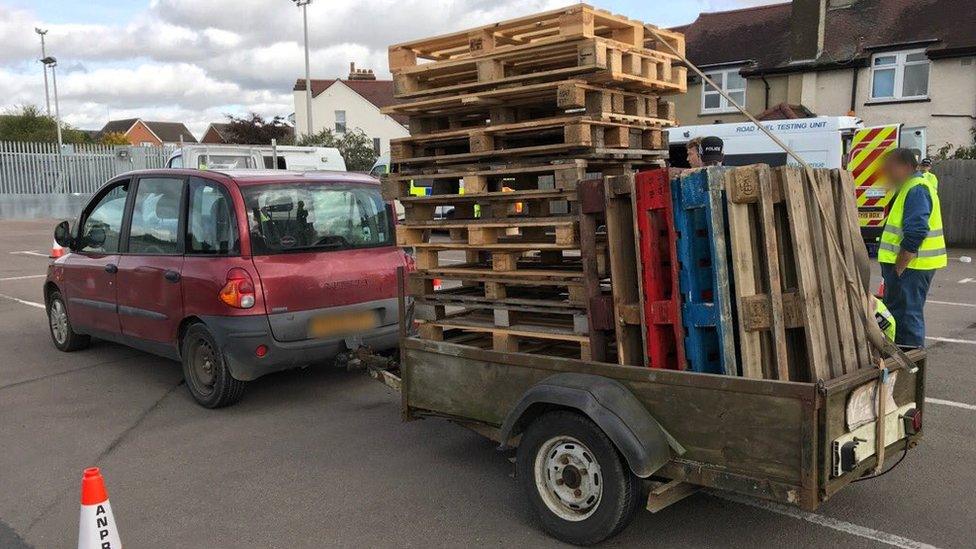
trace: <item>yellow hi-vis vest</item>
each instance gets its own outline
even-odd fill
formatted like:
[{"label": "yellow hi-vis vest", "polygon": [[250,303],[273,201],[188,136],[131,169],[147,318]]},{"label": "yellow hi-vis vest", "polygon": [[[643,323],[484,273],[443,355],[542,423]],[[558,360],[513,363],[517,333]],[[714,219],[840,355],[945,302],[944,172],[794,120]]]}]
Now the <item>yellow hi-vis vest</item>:
[{"label": "yellow hi-vis vest", "polygon": [[871,298],[875,307],[875,318],[880,328],[886,337],[891,341],[895,341],[896,327],[896,322],[893,316],[881,299],[877,299],[872,296]]},{"label": "yellow hi-vis vest", "polygon": [[932,172],[926,172],[922,175],[927,181],[933,190],[938,191],[938,180],[936,175]]},{"label": "yellow hi-vis vest", "polygon": [[907,182],[899,192],[891,206],[881,237],[878,254],[878,259],[880,263],[894,264],[901,249],[902,233],[902,224],[904,212],[904,204],[906,197],[914,187],[922,185],[929,191],[932,203],[932,208],[929,218],[929,231],[919,247],[915,258],[908,264],[908,268],[919,270],[930,270],[942,268],[947,265],[947,258],[940,204],[938,195],[924,176],[917,176]]}]

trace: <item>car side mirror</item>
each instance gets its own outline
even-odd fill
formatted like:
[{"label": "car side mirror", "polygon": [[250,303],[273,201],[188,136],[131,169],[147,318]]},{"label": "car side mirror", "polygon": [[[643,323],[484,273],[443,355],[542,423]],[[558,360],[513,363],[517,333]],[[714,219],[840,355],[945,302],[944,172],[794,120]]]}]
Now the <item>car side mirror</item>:
[{"label": "car side mirror", "polygon": [[68,221],[62,221],[55,227],[54,236],[55,241],[60,247],[71,249],[73,244],[74,244],[70,224]]},{"label": "car side mirror", "polygon": [[85,244],[95,248],[100,248],[105,244],[107,234],[103,226],[95,225],[89,229],[88,233],[84,237]]}]

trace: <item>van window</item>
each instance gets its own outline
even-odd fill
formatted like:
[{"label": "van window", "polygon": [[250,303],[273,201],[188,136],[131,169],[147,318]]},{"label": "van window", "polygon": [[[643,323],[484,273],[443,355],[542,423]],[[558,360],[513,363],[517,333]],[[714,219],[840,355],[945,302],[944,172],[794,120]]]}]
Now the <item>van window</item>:
[{"label": "van window", "polygon": [[272,156],[263,156],[264,167],[267,169],[275,169],[284,170],[288,169],[286,159],[284,156],[279,155],[277,158],[277,169],[275,166],[275,158]]},{"label": "van window", "polygon": [[139,179],[136,197],[132,213],[129,235],[128,253],[144,255],[170,255],[178,253],[178,245],[179,223],[183,185],[183,178],[164,178],[151,177]]},{"label": "van window", "polygon": [[252,158],[248,155],[225,155],[203,154],[198,159],[198,169],[206,170],[207,169],[252,169],[256,167]]},{"label": "van window", "polygon": [[80,233],[83,244],[80,251],[96,253],[118,253],[119,243],[129,184],[127,182],[118,185],[107,192],[91,210],[86,217]]},{"label": "van window", "polygon": [[392,220],[376,186],[323,183],[268,184],[242,188],[247,211],[253,254],[261,255],[303,251],[326,251],[388,246],[393,244]]},{"label": "van window", "polygon": [[183,159],[181,155],[177,155],[169,160],[168,167],[174,169],[178,169],[183,167]]},{"label": "van window", "polygon": [[189,178],[189,211],[187,227],[187,254],[222,255],[240,254],[240,244],[238,231],[232,203],[225,189],[219,184],[198,178]]}]

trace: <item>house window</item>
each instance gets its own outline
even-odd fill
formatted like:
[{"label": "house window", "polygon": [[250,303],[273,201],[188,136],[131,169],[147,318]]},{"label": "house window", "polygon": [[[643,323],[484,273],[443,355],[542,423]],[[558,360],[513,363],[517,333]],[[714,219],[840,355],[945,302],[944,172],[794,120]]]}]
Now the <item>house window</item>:
[{"label": "house window", "polygon": [[374,138],[372,139],[373,145],[373,149],[375,154],[380,155],[381,143],[381,142],[380,138]]},{"label": "house window", "polygon": [[346,133],[346,111],[342,110],[335,110],[335,133]]},{"label": "house window", "polygon": [[[741,76],[738,68],[709,72],[705,74],[711,79],[736,102],[745,107],[747,80]],[[703,81],[702,94],[702,113],[714,113],[736,111],[735,107],[715,88]]]},{"label": "house window", "polygon": [[927,97],[930,64],[923,49],[897,52],[887,52],[874,55],[872,59],[872,76],[871,99],[882,100],[918,99]]}]

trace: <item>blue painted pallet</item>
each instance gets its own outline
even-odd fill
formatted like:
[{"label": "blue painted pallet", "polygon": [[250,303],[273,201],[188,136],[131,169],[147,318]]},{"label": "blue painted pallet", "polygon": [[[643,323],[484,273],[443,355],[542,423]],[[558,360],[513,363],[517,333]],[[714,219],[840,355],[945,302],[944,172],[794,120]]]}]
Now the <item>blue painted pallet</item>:
[{"label": "blue painted pallet", "polygon": [[738,375],[734,343],[734,331],[731,308],[731,287],[728,268],[728,256],[723,188],[724,170],[720,168],[710,168],[706,170],[699,170],[672,180],[671,188],[674,207],[675,226],[678,236],[676,246],[679,265],[679,287],[682,298],[682,322],[685,332],[684,344],[688,370],[707,373]]}]

